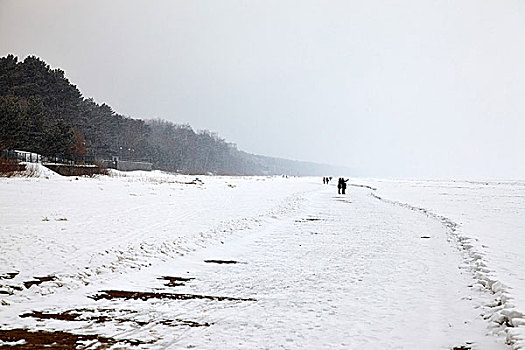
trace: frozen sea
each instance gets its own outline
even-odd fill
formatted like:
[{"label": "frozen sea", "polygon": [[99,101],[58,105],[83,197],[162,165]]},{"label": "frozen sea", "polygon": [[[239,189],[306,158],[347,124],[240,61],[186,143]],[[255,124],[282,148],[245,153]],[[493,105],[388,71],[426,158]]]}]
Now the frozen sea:
[{"label": "frozen sea", "polygon": [[[366,184],[376,188],[376,194],[401,206],[427,210],[431,216],[454,224],[456,237],[462,243],[462,248],[466,251],[470,261],[475,263],[474,275],[480,284],[492,291],[498,304],[497,311],[492,317],[494,321],[509,323],[514,326],[524,326],[525,296],[525,181],[431,181],[371,180],[354,182],[358,184]],[[523,330],[507,329],[509,338],[523,339]]]},{"label": "frozen sea", "polygon": [[320,178],[244,177],[193,177],[154,172],[117,173],[97,178],[65,178],[40,169],[40,178],[0,178],[0,347],[21,348],[66,344],[80,348],[211,349],[520,349],[525,347],[525,181],[416,181],[352,179],[346,195],[338,195],[334,184],[324,185]]}]

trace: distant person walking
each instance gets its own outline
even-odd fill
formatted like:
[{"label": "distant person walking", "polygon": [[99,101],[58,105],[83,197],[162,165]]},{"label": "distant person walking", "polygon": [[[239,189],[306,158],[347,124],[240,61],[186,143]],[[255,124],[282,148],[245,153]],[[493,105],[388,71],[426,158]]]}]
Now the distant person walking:
[{"label": "distant person walking", "polygon": [[347,186],[346,182],[350,180],[348,179],[344,180],[344,178],[342,178],[342,193],[344,196]]},{"label": "distant person walking", "polygon": [[326,177],[323,177],[323,184],[326,184]]},{"label": "distant person walking", "polygon": [[338,181],[338,186],[337,184],[338,190],[338,194],[345,194],[346,189],[347,185],[346,182],[350,180],[349,179],[339,178]]}]

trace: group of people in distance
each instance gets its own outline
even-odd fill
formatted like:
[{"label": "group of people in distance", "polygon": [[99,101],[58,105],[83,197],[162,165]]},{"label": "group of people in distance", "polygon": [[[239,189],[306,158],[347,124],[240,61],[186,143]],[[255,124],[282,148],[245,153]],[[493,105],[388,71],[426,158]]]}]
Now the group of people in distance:
[{"label": "group of people in distance", "polygon": [[[338,184],[337,186],[338,190],[338,194],[345,194],[347,185],[346,182],[350,181],[348,180],[350,179],[345,179],[341,177],[338,180]],[[332,177],[323,177],[323,184],[327,184],[331,181]]]}]

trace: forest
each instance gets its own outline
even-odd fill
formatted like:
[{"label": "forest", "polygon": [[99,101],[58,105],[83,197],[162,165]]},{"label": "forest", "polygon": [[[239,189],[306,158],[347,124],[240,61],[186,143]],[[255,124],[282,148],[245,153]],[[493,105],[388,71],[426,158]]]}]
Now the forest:
[{"label": "forest", "polygon": [[70,83],[61,69],[51,69],[47,63],[35,56],[29,56],[22,61],[12,54],[0,58],[0,150],[24,150],[48,156],[62,155],[93,156],[97,159],[108,159],[118,155],[121,159],[152,162],[155,169],[191,174],[211,173],[221,175],[326,175],[339,169],[326,165],[254,155],[238,150],[236,146],[221,138],[215,133],[205,130],[196,132],[189,124],[178,124],[160,119],[144,120],[132,118],[118,114],[107,104],[99,104],[92,99],[83,97],[78,88]]}]

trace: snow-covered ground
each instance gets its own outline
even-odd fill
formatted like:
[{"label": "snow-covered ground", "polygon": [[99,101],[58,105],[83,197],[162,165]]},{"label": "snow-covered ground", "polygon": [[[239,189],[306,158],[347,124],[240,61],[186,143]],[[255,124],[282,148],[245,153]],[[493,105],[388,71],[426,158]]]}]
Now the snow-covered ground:
[{"label": "snow-covered ground", "polygon": [[[179,176],[156,172],[131,172],[93,178],[72,178],[57,176],[38,168],[39,178],[0,178],[0,345],[31,344],[30,338],[8,337],[14,329],[25,328],[31,331],[49,331],[62,342],[63,333],[81,335],[77,343],[92,349],[102,344],[118,347],[196,349],[455,349],[506,349],[507,332],[514,348],[523,348],[522,299],[525,294],[523,276],[525,251],[523,244],[524,182],[493,184],[356,180],[350,182],[375,188],[350,186],[347,196],[338,195],[334,185],[323,185],[319,178],[247,177],[209,177]],[[486,194],[472,189],[489,185]]]},{"label": "snow-covered ground", "polygon": [[[422,211],[448,225],[453,225],[455,239],[459,242],[471,270],[480,288],[487,290],[492,294],[487,303],[488,309],[484,311],[485,316],[490,318],[491,326],[497,331],[506,331],[510,342],[517,348],[525,346],[525,181],[428,181],[372,180],[355,180],[355,184],[367,185],[375,188],[374,195],[381,197],[387,201],[413,210]],[[502,323],[513,327],[497,327]]]}]

